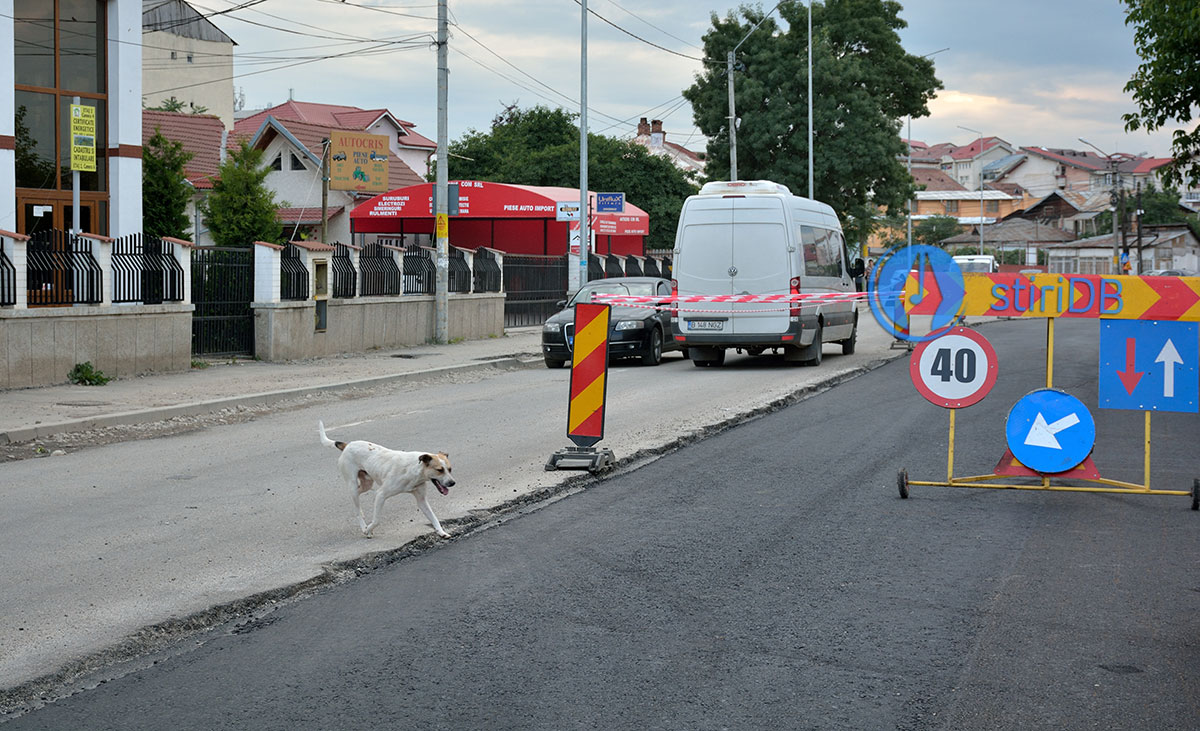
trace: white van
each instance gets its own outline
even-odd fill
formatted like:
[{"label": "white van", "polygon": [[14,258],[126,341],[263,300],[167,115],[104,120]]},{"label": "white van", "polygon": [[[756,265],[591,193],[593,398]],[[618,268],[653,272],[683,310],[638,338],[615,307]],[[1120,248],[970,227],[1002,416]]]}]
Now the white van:
[{"label": "white van", "polygon": [[[698,194],[687,198],[682,208],[673,255],[672,275],[677,295],[763,295],[855,291],[853,278],[862,275],[862,261],[847,250],[839,220],[830,205],[793,195],[786,186],[769,181],[734,181],[705,183]],[[854,353],[857,331],[857,306],[849,300],[800,307],[768,303],[681,303],[672,324],[673,338],[686,348],[695,366],[721,365],[727,348],[757,354],[769,349],[781,350],[787,360],[818,366],[822,357],[821,343],[839,343],[844,354]]]},{"label": "white van", "polygon": [[990,255],[960,255],[951,257],[959,265],[961,272],[966,273],[970,272],[979,273],[995,273],[999,271],[999,266],[994,256]]}]

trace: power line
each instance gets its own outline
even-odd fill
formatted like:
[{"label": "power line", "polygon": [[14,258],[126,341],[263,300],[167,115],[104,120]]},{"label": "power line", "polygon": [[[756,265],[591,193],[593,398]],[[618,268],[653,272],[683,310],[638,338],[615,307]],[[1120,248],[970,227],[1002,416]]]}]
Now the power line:
[{"label": "power line", "polygon": [[[588,12],[605,23],[639,41],[665,52],[691,60],[704,62],[703,58],[695,57],[680,53],[654,43],[639,36],[631,32],[602,16],[589,7]],[[574,0],[574,2],[582,7],[580,0]]]},{"label": "power line", "polygon": [[705,49],[678,37],[629,10],[614,0],[608,0],[610,3],[641,22],[684,44],[691,47],[704,52]]}]

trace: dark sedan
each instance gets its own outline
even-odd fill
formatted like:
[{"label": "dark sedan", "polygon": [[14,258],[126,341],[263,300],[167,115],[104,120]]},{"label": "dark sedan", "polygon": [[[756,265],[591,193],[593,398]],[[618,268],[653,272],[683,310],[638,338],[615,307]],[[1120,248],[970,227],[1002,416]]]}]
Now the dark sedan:
[{"label": "dark sedan", "polygon": [[[560,368],[572,359],[574,316],[574,305],[578,302],[590,302],[594,293],[658,297],[664,302],[669,302],[672,296],[670,280],[653,277],[617,277],[587,282],[570,300],[559,303],[565,308],[548,319],[543,326],[542,341],[543,354],[547,367]],[[670,310],[630,305],[613,304],[611,308],[608,341],[609,359],[638,357],[643,365],[658,365],[664,351],[680,349],[670,338]]]}]

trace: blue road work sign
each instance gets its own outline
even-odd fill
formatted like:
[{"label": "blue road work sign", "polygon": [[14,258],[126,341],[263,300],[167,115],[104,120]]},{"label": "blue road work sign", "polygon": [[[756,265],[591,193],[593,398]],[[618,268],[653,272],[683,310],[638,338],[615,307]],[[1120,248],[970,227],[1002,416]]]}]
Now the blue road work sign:
[{"label": "blue road work sign", "polygon": [[622,191],[615,193],[596,193],[596,212],[601,213],[609,212],[612,213],[624,213],[625,195]]},{"label": "blue road work sign", "polygon": [[1200,323],[1152,320],[1104,320],[1100,323],[1098,401],[1100,408],[1197,413],[1200,408],[1200,379],[1197,368],[1200,345]]},{"label": "blue road work sign", "polygon": [[1006,423],[1006,441],[1014,457],[1023,464],[1036,472],[1050,474],[1067,471],[1082,463],[1093,449],[1096,433],[1094,420],[1084,404],[1072,395],[1053,389],[1039,389],[1028,394],[1016,403],[1009,412]]}]

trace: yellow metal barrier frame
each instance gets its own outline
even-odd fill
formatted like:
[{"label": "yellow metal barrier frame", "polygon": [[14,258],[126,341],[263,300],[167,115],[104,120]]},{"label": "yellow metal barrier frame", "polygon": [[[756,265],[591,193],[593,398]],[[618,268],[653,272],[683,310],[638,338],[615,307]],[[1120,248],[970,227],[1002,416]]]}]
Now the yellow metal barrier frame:
[{"label": "yellow metal barrier frame", "polygon": [[[949,413],[949,430],[946,481],[908,480],[907,470],[901,470],[898,476],[898,487],[902,498],[907,498],[909,485],[1047,491],[1192,496],[1192,510],[1200,509],[1200,478],[1195,481],[1191,490],[1153,490],[1150,484],[1151,411],[1144,411],[1144,467],[1142,484],[1099,478],[1077,478],[1082,482],[1099,483],[1102,487],[1075,485],[1051,484],[1051,479],[1063,479],[1042,475],[1040,484],[1021,484],[997,482],[1008,476],[993,475],[954,476],[955,422],[957,409],[950,408]],[[1053,388],[1053,365],[1055,317],[1047,318],[1046,354],[1046,388]]]}]

